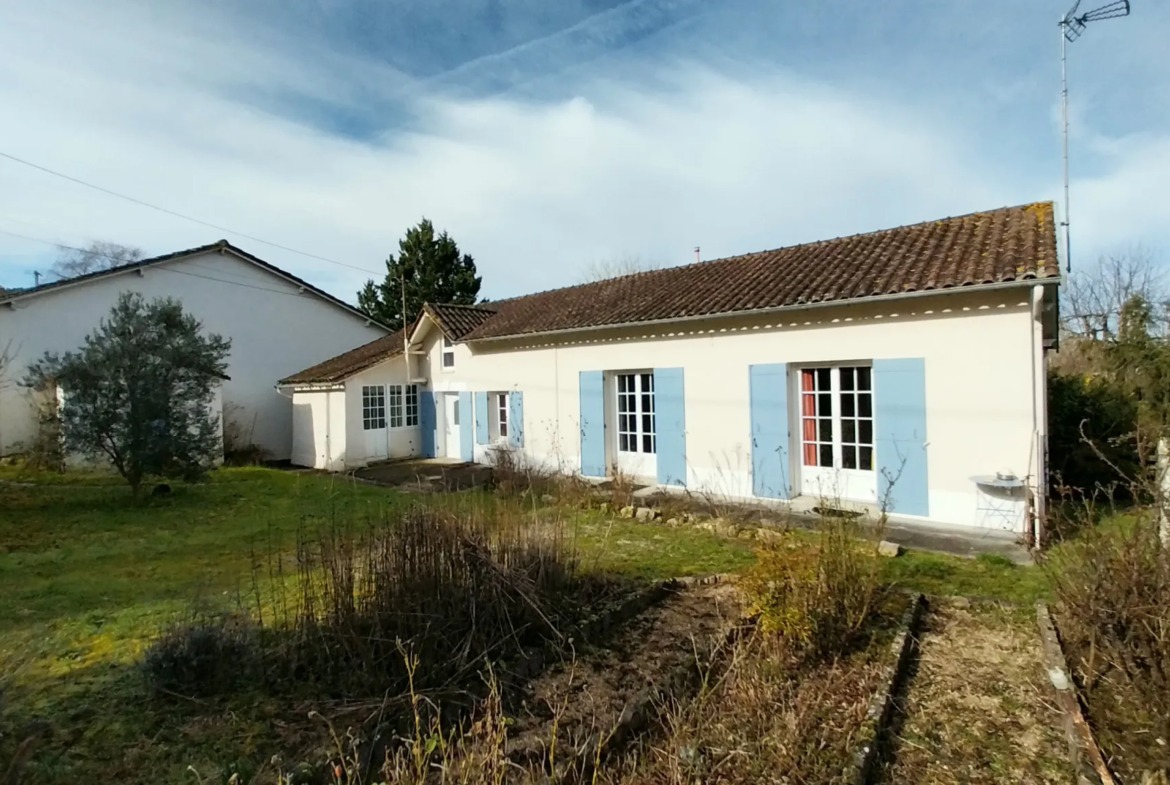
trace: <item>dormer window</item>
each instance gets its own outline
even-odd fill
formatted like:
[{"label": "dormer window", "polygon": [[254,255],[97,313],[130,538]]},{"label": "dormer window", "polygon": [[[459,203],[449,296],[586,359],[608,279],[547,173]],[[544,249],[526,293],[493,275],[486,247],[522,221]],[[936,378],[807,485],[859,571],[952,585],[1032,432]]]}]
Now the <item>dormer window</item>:
[{"label": "dormer window", "polygon": [[442,342],[442,366],[445,370],[454,368],[455,362],[455,352],[453,343],[448,337],[443,337]]}]

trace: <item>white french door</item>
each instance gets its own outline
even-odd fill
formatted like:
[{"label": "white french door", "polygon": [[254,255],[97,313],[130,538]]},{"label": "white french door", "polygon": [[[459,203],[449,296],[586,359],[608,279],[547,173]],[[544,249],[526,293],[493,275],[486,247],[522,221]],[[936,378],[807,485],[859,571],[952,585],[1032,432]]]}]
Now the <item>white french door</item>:
[{"label": "white french door", "polygon": [[657,477],[656,440],[656,426],[653,372],[643,372],[615,374],[616,421],[617,425],[616,466],[620,472],[639,477]]},{"label": "white french door", "polygon": [[805,494],[830,500],[839,499],[870,502],[877,502],[877,474],[875,468],[874,445],[872,369],[868,366],[806,367],[800,370],[801,491]]},{"label": "white french door", "polygon": [[387,423],[386,388],[382,385],[363,385],[362,390],[362,412],[365,453],[368,461],[381,460],[389,457],[389,445]]}]

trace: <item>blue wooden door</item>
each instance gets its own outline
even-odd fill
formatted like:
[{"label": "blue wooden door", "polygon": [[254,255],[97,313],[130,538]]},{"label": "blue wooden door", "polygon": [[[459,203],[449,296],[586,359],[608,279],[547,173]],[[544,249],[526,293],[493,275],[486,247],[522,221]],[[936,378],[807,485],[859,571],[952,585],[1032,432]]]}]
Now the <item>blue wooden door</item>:
[{"label": "blue wooden door", "polygon": [[586,476],[603,477],[607,476],[605,437],[604,376],[602,371],[581,371],[579,377],[580,399],[580,408],[579,417],[581,444],[581,473]]},{"label": "blue wooden door", "polygon": [[657,478],[660,484],[686,487],[687,478],[685,396],[684,373],[683,368],[662,368],[654,370],[654,396]]},{"label": "blue wooden door", "polygon": [[874,426],[876,433],[876,464],[878,472],[878,502],[888,502],[888,511],[912,515],[929,516],[929,496],[927,438],[927,416],[925,386],[925,363],[923,358],[874,360]]},{"label": "blue wooden door", "polygon": [[789,440],[788,376],[786,363],[749,365],[749,383],[753,494],[759,498],[791,499]]}]

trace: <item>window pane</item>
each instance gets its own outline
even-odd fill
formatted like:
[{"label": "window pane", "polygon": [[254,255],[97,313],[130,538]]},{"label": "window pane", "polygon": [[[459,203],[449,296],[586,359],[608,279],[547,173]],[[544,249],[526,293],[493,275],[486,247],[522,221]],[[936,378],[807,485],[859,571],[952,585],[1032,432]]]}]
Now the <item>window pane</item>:
[{"label": "window pane", "polygon": [[842,466],[846,469],[857,469],[857,448],[852,446],[844,446],[842,449]]},{"label": "window pane", "polygon": [[619,394],[618,399],[618,409],[619,413],[623,413],[627,411],[627,399],[625,395]]},{"label": "window pane", "polygon": [[843,391],[852,391],[854,388],[853,384],[854,380],[854,368],[842,368],[840,371],[840,389]]},{"label": "window pane", "polygon": [[651,454],[655,452],[653,441],[653,436],[647,434],[643,436],[643,453]]},{"label": "window pane", "polygon": [[624,452],[628,452],[628,435],[625,433],[621,433],[619,436],[619,449]]},{"label": "window pane", "polygon": [[447,353],[443,353],[442,362],[444,367],[453,367],[455,358],[453,353]]},{"label": "window pane", "polygon": [[618,375],[618,392],[620,393],[625,392],[626,388],[626,381],[627,377],[623,375]]},{"label": "window pane", "polygon": [[817,387],[818,391],[825,391],[831,389],[831,384],[830,379],[831,369],[827,368],[822,368],[816,370],[817,376]]},{"label": "window pane", "polygon": [[804,394],[801,396],[802,400],[802,414],[805,416],[815,416],[815,394]]},{"label": "window pane", "polygon": [[857,397],[858,399],[858,415],[862,417],[872,417],[872,393],[859,393]]},{"label": "window pane", "polygon": [[861,420],[858,424],[860,432],[859,443],[866,445],[873,445],[873,424],[871,420]]},{"label": "window pane", "polygon": [[652,406],[652,396],[645,392],[642,396],[642,412],[648,412],[653,411]]},{"label": "window pane", "polygon": [[868,367],[862,367],[857,369],[857,389],[860,390],[868,391],[872,390],[871,369]]},{"label": "window pane", "polygon": [[832,412],[831,397],[832,397],[830,393],[820,393],[818,396],[818,415],[824,417],[831,416]]},{"label": "window pane", "polygon": [[619,414],[619,432],[629,432],[628,421],[628,415],[624,414]]},{"label": "window pane", "polygon": [[644,391],[653,391],[653,374],[642,374],[642,385],[641,389]]},{"label": "window pane", "polygon": [[818,441],[823,442],[832,442],[832,420],[825,418],[818,419],[819,427],[819,436]]},{"label": "window pane", "polygon": [[853,420],[842,420],[842,442],[847,444],[856,442],[856,422]]},{"label": "window pane", "polygon": [[825,444],[820,446],[819,451],[820,462],[819,465],[823,467],[832,467],[833,465],[832,445]]},{"label": "window pane", "polygon": [[859,448],[860,454],[860,464],[859,468],[865,470],[873,470],[873,448],[864,446]]},{"label": "window pane", "polygon": [[807,466],[816,466],[817,449],[815,444],[808,443],[804,445],[803,456],[803,464]]},{"label": "window pane", "polygon": [[642,427],[641,429],[643,433],[652,434],[654,429],[653,427],[652,414],[642,414]]},{"label": "window pane", "polygon": [[851,393],[849,394],[841,395],[841,415],[844,417],[855,417],[855,395]]},{"label": "window pane", "polygon": [[812,369],[803,369],[801,377],[801,390],[807,392],[814,392],[814,375]]},{"label": "window pane", "polygon": [[803,440],[806,442],[816,442],[816,420],[812,418],[805,418],[803,421]]}]

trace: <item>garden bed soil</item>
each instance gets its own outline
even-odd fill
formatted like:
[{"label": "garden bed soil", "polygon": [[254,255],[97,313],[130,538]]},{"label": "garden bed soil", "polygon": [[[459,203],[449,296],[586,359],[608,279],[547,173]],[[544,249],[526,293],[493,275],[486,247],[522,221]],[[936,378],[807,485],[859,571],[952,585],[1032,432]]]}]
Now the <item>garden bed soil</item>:
[{"label": "garden bed soil", "polygon": [[919,658],[904,695],[899,700],[901,718],[893,744],[893,757],[882,777],[888,783],[944,785],[964,783],[983,785],[1015,783],[1062,784],[1076,781],[1059,712],[1045,673],[1039,635],[1031,612],[1011,606],[955,600],[934,599],[927,614],[919,644]]},{"label": "garden bed soil", "polygon": [[554,736],[559,749],[593,754],[600,736],[610,736],[620,723],[630,724],[634,707],[645,708],[655,689],[706,666],[712,652],[742,614],[736,590],[726,583],[686,587],[671,591],[663,601],[630,620],[604,646],[579,652],[574,659],[553,666],[529,685],[514,707],[515,724],[510,730],[509,753],[515,758],[543,757]]}]

